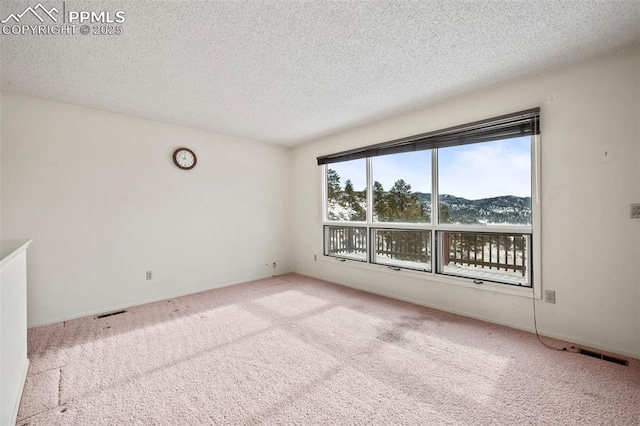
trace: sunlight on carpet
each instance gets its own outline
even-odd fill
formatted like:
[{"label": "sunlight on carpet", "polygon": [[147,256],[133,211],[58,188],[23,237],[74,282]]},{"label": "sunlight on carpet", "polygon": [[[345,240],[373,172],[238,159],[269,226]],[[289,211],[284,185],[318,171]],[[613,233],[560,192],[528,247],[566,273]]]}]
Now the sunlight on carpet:
[{"label": "sunlight on carpet", "polygon": [[19,426],[53,425],[304,424],[640,424],[640,367],[635,359],[626,367],[576,354],[545,349],[532,334],[369,294],[307,277],[291,274],[130,308],[123,314],[102,318],[87,317],[29,330],[29,356],[31,364],[19,412]]}]

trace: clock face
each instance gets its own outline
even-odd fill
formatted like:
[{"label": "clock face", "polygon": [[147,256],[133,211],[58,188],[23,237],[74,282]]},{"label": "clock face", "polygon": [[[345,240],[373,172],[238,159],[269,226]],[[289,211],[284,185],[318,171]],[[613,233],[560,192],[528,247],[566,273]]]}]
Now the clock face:
[{"label": "clock face", "polygon": [[197,159],[193,151],[187,148],[179,148],[174,152],[173,159],[175,164],[179,167],[186,170],[191,169],[196,166]]}]

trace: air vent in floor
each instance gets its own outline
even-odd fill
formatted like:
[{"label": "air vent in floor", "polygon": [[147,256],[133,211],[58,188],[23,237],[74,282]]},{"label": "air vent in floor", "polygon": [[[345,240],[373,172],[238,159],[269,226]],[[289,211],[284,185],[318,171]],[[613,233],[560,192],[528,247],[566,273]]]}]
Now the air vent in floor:
[{"label": "air vent in floor", "polygon": [[610,362],[625,366],[628,366],[628,361],[626,360],[610,356],[600,353],[583,349],[580,349],[579,352],[581,354],[600,359]]},{"label": "air vent in floor", "polygon": [[126,310],[119,310],[121,311],[116,311],[102,314],[95,317],[97,319],[103,318],[107,317],[121,314],[126,312]]}]

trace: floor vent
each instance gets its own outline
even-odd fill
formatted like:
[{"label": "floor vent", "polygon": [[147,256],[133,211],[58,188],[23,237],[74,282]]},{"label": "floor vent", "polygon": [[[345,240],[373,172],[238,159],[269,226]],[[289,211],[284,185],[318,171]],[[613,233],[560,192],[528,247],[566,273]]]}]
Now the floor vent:
[{"label": "floor vent", "polygon": [[126,310],[119,310],[121,311],[116,311],[103,314],[99,315],[94,318],[99,319],[111,316],[122,314],[126,312]]},{"label": "floor vent", "polygon": [[606,355],[594,351],[584,350],[586,349],[581,349],[580,348],[579,353],[584,355],[600,359],[610,362],[625,366],[628,366],[628,361],[623,359],[618,358]]}]

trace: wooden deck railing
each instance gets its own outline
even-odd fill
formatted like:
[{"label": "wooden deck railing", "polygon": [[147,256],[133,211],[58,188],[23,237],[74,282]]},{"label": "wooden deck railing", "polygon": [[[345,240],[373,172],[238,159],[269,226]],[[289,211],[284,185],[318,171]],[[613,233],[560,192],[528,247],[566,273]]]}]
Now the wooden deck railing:
[{"label": "wooden deck railing", "polygon": [[526,236],[519,234],[498,234],[464,233],[443,232],[443,265],[451,264],[466,265],[490,269],[519,272],[524,276],[526,272]]},{"label": "wooden deck railing", "polygon": [[376,256],[385,256],[391,259],[413,261],[423,263],[430,262],[430,232],[426,231],[380,230],[375,231],[376,236],[375,240]]},{"label": "wooden deck railing", "polygon": [[329,241],[328,248],[328,254],[357,254],[366,256],[367,252],[367,232],[365,228],[355,228],[329,227],[329,233],[328,237]]},{"label": "wooden deck railing", "polygon": [[[443,266],[452,265],[471,266],[499,271],[499,270],[518,272],[525,276],[526,272],[527,239],[525,235],[519,234],[476,233],[462,232],[442,232]],[[376,230],[374,244],[377,256],[385,256],[392,259],[405,260],[421,262],[429,262],[431,255],[431,231],[399,230]],[[367,256],[367,232],[366,228],[344,227],[329,227],[328,238],[328,254],[332,255],[348,254],[362,256]]]}]

